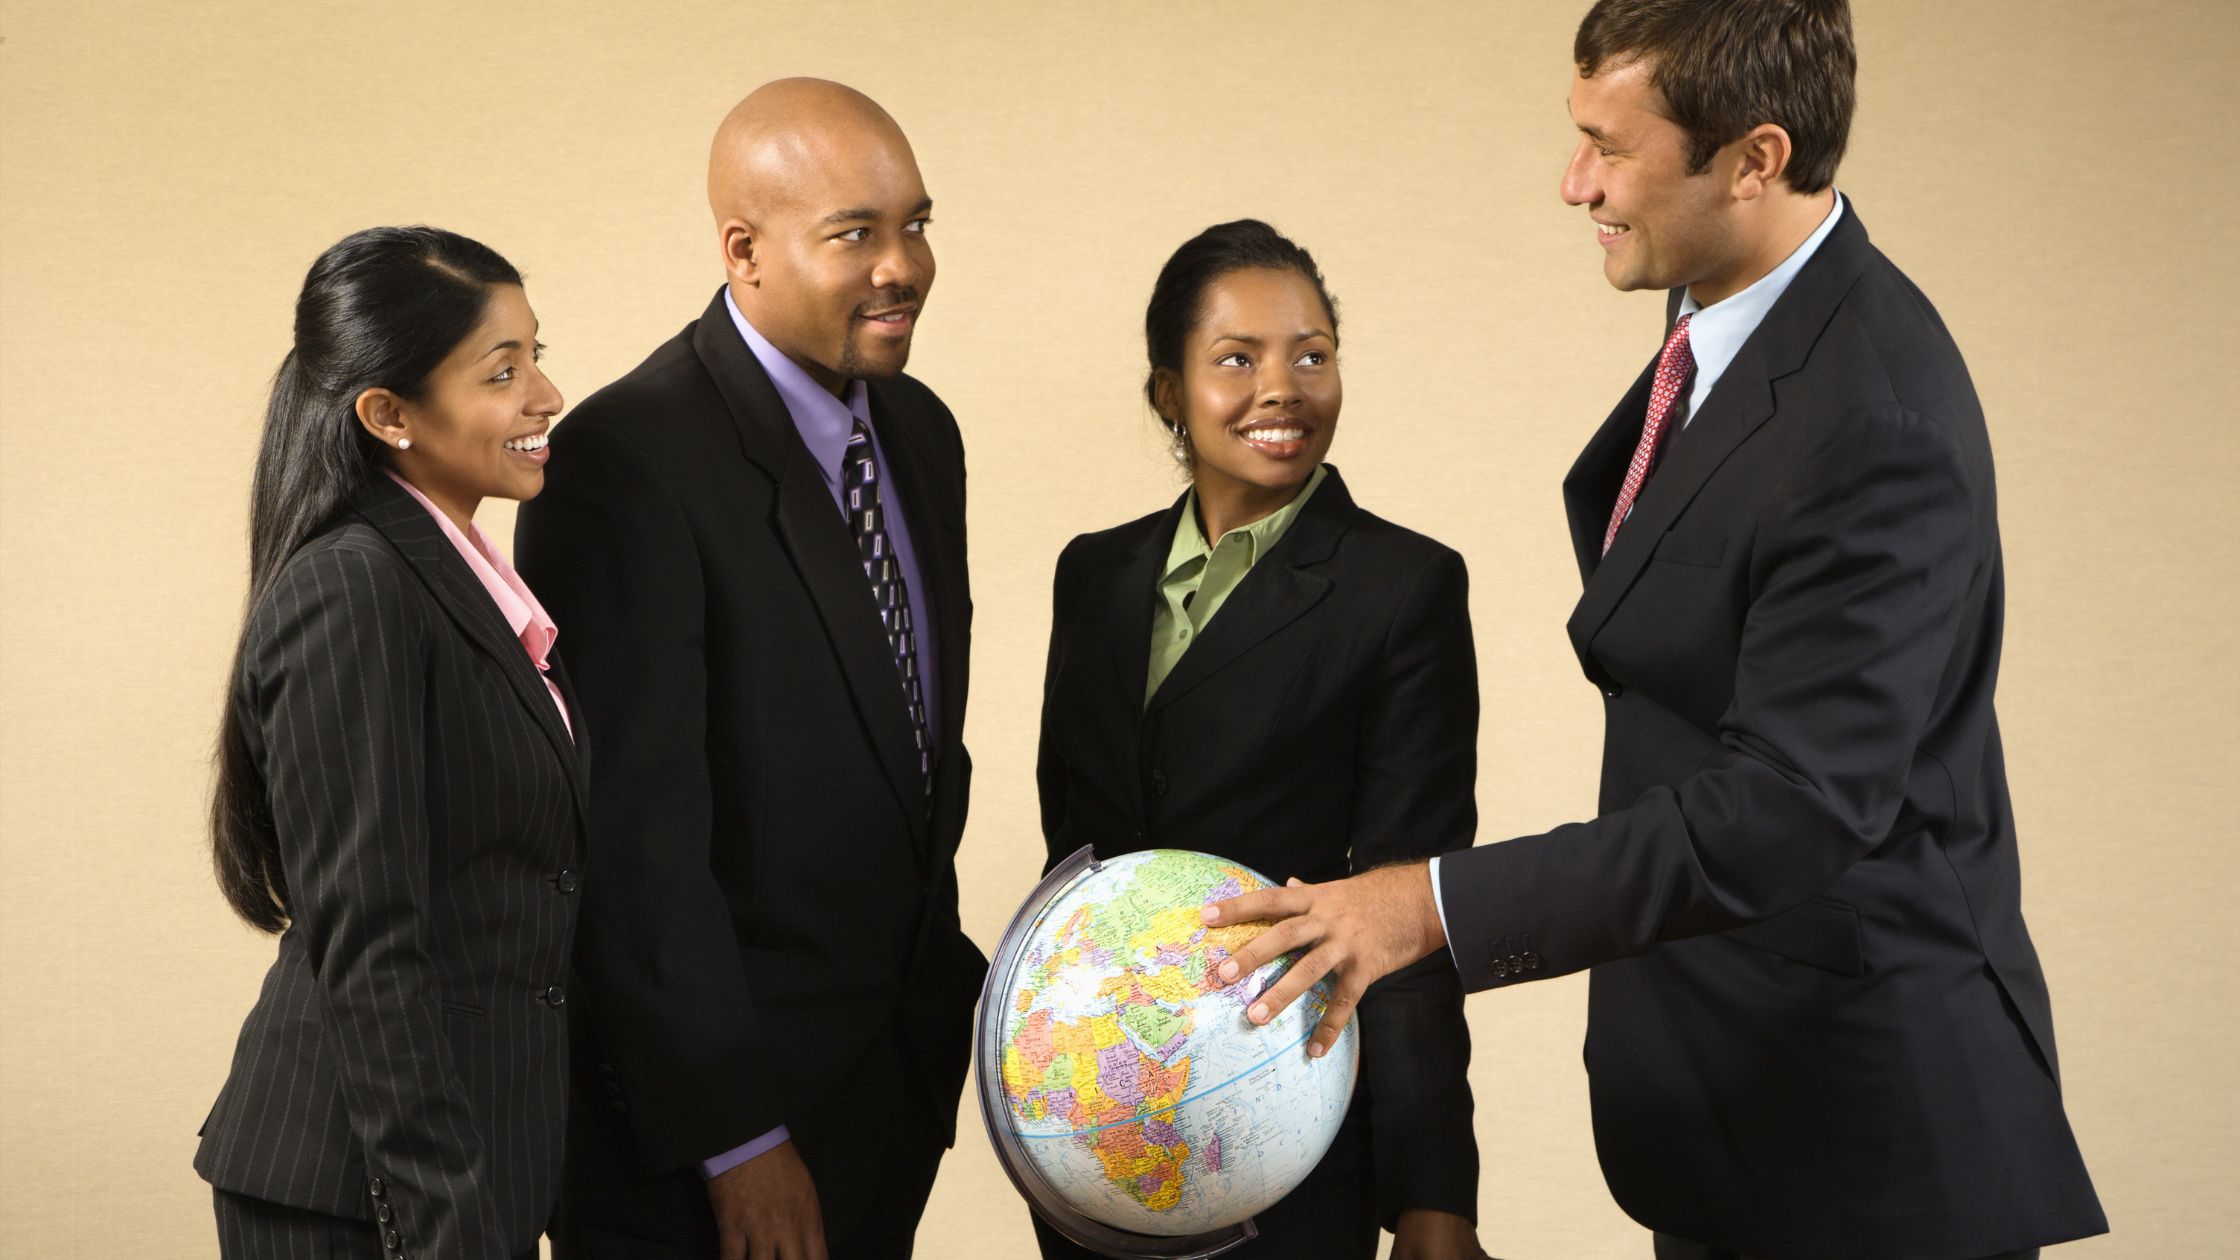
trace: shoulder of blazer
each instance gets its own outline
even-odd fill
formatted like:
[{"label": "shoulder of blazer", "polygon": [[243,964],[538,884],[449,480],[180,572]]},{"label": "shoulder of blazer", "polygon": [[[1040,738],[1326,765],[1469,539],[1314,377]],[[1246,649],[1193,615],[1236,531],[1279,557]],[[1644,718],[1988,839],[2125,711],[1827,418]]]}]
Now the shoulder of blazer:
[{"label": "shoulder of blazer", "polygon": [[1137,555],[1142,547],[1156,543],[1163,546],[1170,540],[1173,525],[1179,514],[1182,498],[1161,510],[1113,527],[1076,535],[1062,550],[1057,564],[1061,578],[1072,572],[1123,563]]},{"label": "shoulder of blazer", "polygon": [[1424,565],[1445,560],[1462,561],[1460,553],[1453,548],[1417,531],[1390,521],[1356,505],[1343,542],[1333,558],[1353,564],[1364,564],[1411,573]]},{"label": "shoulder of blazer", "polygon": [[319,557],[342,551],[372,558],[373,563],[363,566],[367,580],[378,594],[408,601],[435,613],[433,598],[416,578],[406,560],[380,531],[353,513],[339,519],[298,548],[285,563],[260,605],[260,611],[271,606],[276,595],[285,590],[299,603],[316,603],[345,597],[346,592],[331,589],[331,578],[320,573]]}]

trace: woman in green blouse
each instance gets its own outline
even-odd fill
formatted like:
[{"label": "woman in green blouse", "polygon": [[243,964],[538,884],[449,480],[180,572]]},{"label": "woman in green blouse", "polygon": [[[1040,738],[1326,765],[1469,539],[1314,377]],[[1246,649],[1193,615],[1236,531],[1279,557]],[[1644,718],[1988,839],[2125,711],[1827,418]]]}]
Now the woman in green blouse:
[{"label": "woman in green blouse", "polygon": [[[1275,878],[1320,882],[1384,864],[1467,847],[1473,841],[1477,692],[1464,563],[1452,549],[1360,510],[1327,455],[1342,404],[1336,316],[1312,257],[1264,223],[1247,220],[1212,227],[1181,247],[1162,270],[1146,314],[1150,398],[1192,480],[1175,504],[1131,523],[1074,539],[1059,558],[1037,780],[1050,865],[1088,843],[1103,857],[1151,847],[1198,850],[1241,862]],[[1443,952],[1381,982],[1360,1005],[1361,1073],[1350,1113],[1328,1153],[1302,1186],[1256,1218],[1261,1237],[1230,1254],[1240,1260],[1371,1260],[1381,1227],[1396,1231],[1395,1257],[1475,1257],[1476,1162],[1461,985]],[[1036,1220],[1045,1258],[1089,1255]]]}]

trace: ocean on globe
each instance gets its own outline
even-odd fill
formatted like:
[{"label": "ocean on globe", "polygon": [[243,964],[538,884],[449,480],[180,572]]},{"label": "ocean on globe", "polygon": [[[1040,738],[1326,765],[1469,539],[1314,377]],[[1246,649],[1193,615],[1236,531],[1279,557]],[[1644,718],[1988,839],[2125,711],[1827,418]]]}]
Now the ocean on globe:
[{"label": "ocean on globe", "polygon": [[1292,963],[1287,956],[1228,986],[1216,974],[1219,964],[1268,926],[1264,921],[1208,929],[1199,918],[1202,905],[1268,886],[1268,879],[1240,864],[1194,851],[1150,850],[1118,856],[1086,870],[1008,936],[987,992],[1003,1005],[1000,1035],[986,1038],[981,1072],[999,1075],[1012,1156],[1067,1205],[1098,1223],[1139,1234],[1184,1236],[1236,1224],[1283,1198],[1314,1168],[1341,1127],[1355,1081],[1359,1045],[1352,1024],[1319,1060],[1307,1054],[1307,1041],[1328,1006],[1328,977],[1265,1027],[1251,1024],[1244,1012]]}]

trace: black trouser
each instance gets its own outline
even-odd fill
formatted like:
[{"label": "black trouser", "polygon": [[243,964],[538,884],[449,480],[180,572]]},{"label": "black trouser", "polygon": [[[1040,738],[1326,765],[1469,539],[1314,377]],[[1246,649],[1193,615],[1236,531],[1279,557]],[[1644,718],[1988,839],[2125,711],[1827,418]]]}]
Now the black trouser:
[{"label": "black trouser", "polygon": [[[383,1260],[385,1252],[373,1221],[348,1219],[213,1188],[213,1196],[221,1260]],[[538,1253],[534,1247],[516,1260],[536,1260]]]},{"label": "black trouser", "polygon": [[[786,1121],[792,1144],[814,1179],[830,1260],[903,1260],[912,1254],[915,1232],[927,1202],[945,1149],[932,1106],[917,1087],[897,1031],[881,1034],[846,1078],[850,1083],[819,1105],[816,1114]],[[636,1221],[587,1219],[564,1192],[553,1249],[554,1260],[713,1260],[720,1253],[712,1208],[697,1169],[673,1174],[674,1184],[640,1202],[667,1205],[654,1213],[668,1219]]]},{"label": "black trouser", "polygon": [[[1374,1260],[1378,1250],[1380,1224],[1376,1217],[1373,1153],[1364,1091],[1358,1093],[1333,1143],[1317,1166],[1295,1190],[1254,1217],[1259,1237],[1223,1255],[1221,1260]],[[1069,1241],[1036,1216],[1033,1221],[1043,1260],[1103,1260],[1097,1254]]]},{"label": "black trouser", "polygon": [[[1755,1260],[1741,1253],[1675,1237],[1659,1232],[1654,1235],[1654,1260]],[[1980,1260],[2038,1260],[2040,1249],[2034,1247],[1993,1256],[1983,1257]]]}]

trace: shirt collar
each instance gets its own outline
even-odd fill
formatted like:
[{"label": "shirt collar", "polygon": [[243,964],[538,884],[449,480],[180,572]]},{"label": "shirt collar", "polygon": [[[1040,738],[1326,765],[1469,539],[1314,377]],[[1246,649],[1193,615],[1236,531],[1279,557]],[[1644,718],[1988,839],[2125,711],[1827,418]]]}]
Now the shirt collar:
[{"label": "shirt collar", "polygon": [[1815,231],[1772,271],[1744,290],[1707,307],[1699,304],[1691,292],[1684,294],[1679,311],[1680,316],[1693,316],[1688,332],[1688,344],[1695,363],[1698,378],[1717,379],[1809,259],[1833,229],[1844,211],[1845,199],[1838,193],[1830,210]]},{"label": "shirt collar", "polygon": [[491,543],[478,524],[469,522],[470,535],[462,533],[454,523],[416,487],[392,470],[383,471],[427,510],[496,604],[512,633],[520,640],[540,672],[548,668],[547,657],[558,636],[556,626],[517,573]]},{"label": "shirt collar", "polygon": [[1217,547],[1235,541],[1243,550],[1243,568],[1250,569],[1264,553],[1281,539],[1328,473],[1328,465],[1319,465],[1303,489],[1284,507],[1258,521],[1227,531],[1218,544],[1208,545],[1198,520],[1194,487],[1189,493],[1171,545],[1162,580],[1170,579],[1186,566],[1210,556]]},{"label": "shirt collar", "polygon": [[734,325],[774,385],[802,439],[829,484],[838,485],[845,451],[858,419],[869,425],[867,387],[862,380],[851,381],[845,403],[820,385],[795,362],[767,340],[743,314],[726,286],[723,300]]}]

